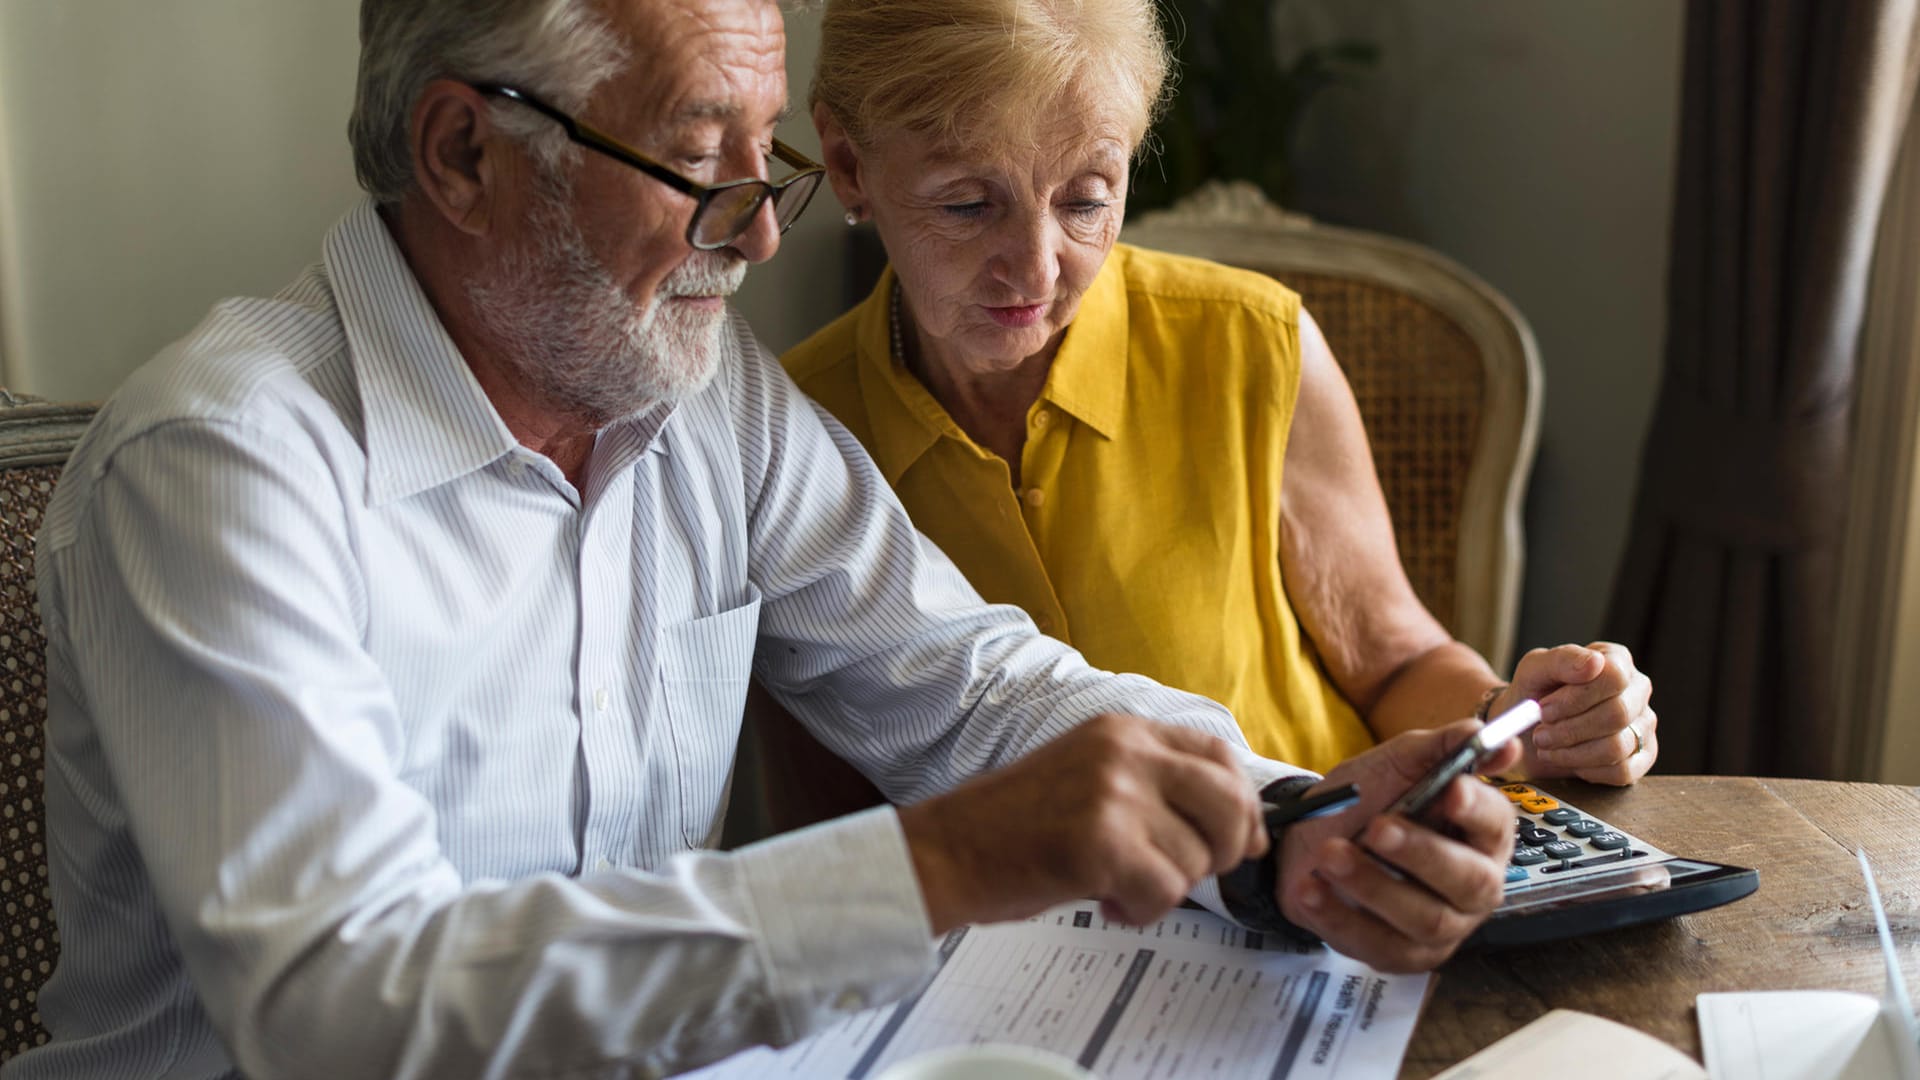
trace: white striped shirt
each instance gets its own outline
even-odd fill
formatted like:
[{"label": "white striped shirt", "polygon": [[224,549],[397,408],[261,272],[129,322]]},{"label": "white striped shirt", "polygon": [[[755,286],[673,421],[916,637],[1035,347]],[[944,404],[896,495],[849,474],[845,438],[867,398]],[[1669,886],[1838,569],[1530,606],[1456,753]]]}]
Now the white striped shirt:
[{"label": "white striped shirt", "polygon": [[[725,854],[707,851],[723,817],[745,686],[755,673],[821,738],[904,803],[1019,756],[1089,714],[1121,708],[1240,738],[1219,707],[1139,678],[1098,673],[1011,608],[985,606],[946,559],[918,534],[856,443],[797,390],[736,317],[720,376],[696,397],[611,425],[597,437],[582,497],[550,461],[519,446],[471,375],[369,202],[331,231],[320,263],[275,299],[223,302],[194,333],[141,369],[101,412],[60,482],[39,537],[40,598],[49,639],[47,808],[52,889],[63,954],[39,1004],[55,1041],[8,1064],[6,1077],[639,1076],[688,1068],[757,1042],[790,1042],[851,1009],[909,993],[931,972],[930,932],[896,814],[884,808]],[[1254,783],[1293,771],[1247,756]]]}]

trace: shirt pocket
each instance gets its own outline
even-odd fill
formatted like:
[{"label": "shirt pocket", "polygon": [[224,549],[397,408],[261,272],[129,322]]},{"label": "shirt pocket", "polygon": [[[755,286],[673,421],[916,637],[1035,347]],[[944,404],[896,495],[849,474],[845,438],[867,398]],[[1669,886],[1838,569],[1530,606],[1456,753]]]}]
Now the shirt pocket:
[{"label": "shirt pocket", "polygon": [[704,848],[717,839],[724,818],[758,630],[762,596],[749,584],[750,599],[732,609],[671,626],[664,630],[661,673],[675,761],[682,832],[687,845]]}]

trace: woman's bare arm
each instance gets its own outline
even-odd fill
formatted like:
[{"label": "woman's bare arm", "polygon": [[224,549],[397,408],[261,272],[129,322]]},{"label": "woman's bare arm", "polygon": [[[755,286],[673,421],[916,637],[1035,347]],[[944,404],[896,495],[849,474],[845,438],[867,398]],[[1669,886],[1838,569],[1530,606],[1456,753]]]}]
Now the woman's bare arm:
[{"label": "woman's bare arm", "polygon": [[[1281,498],[1282,574],[1294,611],[1319,652],[1327,673],[1380,739],[1470,715],[1502,680],[1477,653],[1455,640],[1422,604],[1404,573],[1357,405],[1347,382],[1318,326],[1303,309],[1300,322],[1302,378],[1284,462]],[[1530,739],[1523,768],[1530,776],[1575,775],[1601,782],[1628,783],[1645,772],[1657,754],[1654,732],[1657,720],[1647,703],[1652,686],[1620,645],[1599,643],[1533,650],[1521,661],[1510,687],[1493,702],[1496,710],[1521,697],[1537,697],[1548,717],[1537,745]]]}]

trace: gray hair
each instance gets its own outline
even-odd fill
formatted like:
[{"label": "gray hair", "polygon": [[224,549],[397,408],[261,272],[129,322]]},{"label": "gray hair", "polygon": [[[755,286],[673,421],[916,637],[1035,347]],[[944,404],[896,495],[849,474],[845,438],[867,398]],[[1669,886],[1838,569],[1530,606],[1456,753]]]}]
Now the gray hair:
[{"label": "gray hair", "polygon": [[[630,55],[618,32],[586,0],[363,0],[361,7],[361,50],[355,101],[348,128],[359,185],[385,205],[400,201],[415,185],[409,137],[412,107],[428,82],[441,77],[510,83],[571,112],[583,109],[593,90],[622,71]],[[577,153],[557,125],[518,105],[495,101],[492,120],[505,134],[523,143],[547,178],[555,178]]]}]

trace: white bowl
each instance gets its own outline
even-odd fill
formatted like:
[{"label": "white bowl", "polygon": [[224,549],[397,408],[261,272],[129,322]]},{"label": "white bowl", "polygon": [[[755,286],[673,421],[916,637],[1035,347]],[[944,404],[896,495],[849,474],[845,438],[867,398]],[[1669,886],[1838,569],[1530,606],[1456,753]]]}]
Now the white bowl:
[{"label": "white bowl", "polygon": [[895,1063],[874,1080],[1095,1080],[1095,1076],[1071,1060],[1051,1052],[1012,1044],[980,1044],[935,1050]]}]

